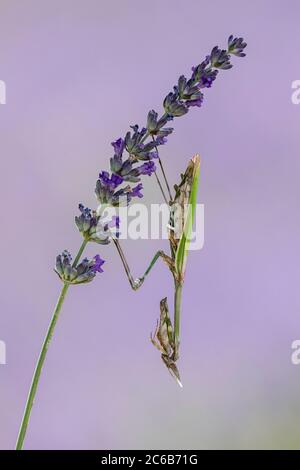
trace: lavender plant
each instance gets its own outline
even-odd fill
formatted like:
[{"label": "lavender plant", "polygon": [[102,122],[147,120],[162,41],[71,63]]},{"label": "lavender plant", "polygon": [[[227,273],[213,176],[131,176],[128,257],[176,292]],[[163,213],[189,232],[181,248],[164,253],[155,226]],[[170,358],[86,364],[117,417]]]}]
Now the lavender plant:
[{"label": "lavender plant", "polygon": [[[148,112],[146,127],[131,126],[124,138],[119,138],[112,143],[114,154],[110,161],[110,171],[101,171],[96,183],[95,193],[98,203],[97,209],[92,210],[79,203],[79,214],[75,218],[75,223],[83,239],[78,252],[73,262],[70,253],[66,250],[56,258],[55,271],[63,284],[36,366],[17,440],[16,449],[22,449],[39,380],[46,356],[64,300],[70,285],[81,284],[93,281],[97,274],[103,272],[104,261],[98,253],[90,260],[86,258],[81,260],[86,245],[93,242],[99,245],[105,245],[113,242],[119,254],[132,290],[140,288],[158,259],[162,259],[172,274],[174,281],[174,318],[172,323],[166,297],[160,301],[160,316],[155,333],[151,338],[152,343],[159,349],[163,362],[174,377],[181,384],[179,372],[176,363],[179,357],[180,329],[180,306],[191,230],[194,218],[200,165],[199,155],[192,158],[179,184],[174,186],[175,194],[172,193],[160,155],[159,149],[167,143],[167,138],[175,130],[169,125],[173,120],[188,113],[192,107],[201,107],[203,103],[203,89],[211,87],[221,70],[229,70],[232,66],[230,60],[232,55],[243,58],[246,44],[242,38],[235,38],[231,35],[228,40],[227,50],[222,50],[216,45],[201,63],[193,67],[190,78],[180,75],[177,83],[163,101],[164,112],[161,117],[153,109]],[[119,240],[120,218],[116,215],[107,220],[105,216],[106,208],[128,206],[132,201],[143,197],[141,177],[154,175],[164,200],[168,204],[170,212],[169,233],[170,254],[159,251],[155,254],[143,276],[134,279]],[[179,221],[180,228],[179,235],[175,236],[175,223]]]}]

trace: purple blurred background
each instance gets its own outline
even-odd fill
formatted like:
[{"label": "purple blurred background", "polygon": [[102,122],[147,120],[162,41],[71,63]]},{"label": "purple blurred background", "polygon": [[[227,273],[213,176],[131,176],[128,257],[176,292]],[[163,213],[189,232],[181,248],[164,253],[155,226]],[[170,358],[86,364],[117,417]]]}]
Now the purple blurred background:
[{"label": "purple blurred background", "polygon": [[[211,90],[206,90],[204,106],[175,121],[175,132],[161,153],[171,181],[175,183],[189,158],[198,151],[202,157],[199,202],[205,204],[205,249],[191,253],[184,292],[180,368],[185,388],[179,389],[169,375],[148,338],[159,314],[159,300],[167,295],[172,302],[172,280],[163,265],[157,266],[142,289],[132,293],[113,247],[89,246],[90,256],[98,252],[107,260],[104,274],[91,284],[70,289],[45,365],[25,445],[27,449],[246,448],[300,448],[300,368],[291,364],[291,341],[300,338],[299,257],[300,228],[299,219],[299,179],[300,107],[291,103],[291,82],[300,78],[299,45],[299,1],[263,1],[166,1],[26,0],[0,0],[0,78],[7,84],[7,104],[0,106],[1,146],[2,253],[0,337],[7,345],[7,366],[0,366],[0,449],[13,448],[35,362],[61,286],[52,269],[56,254],[68,247],[74,254],[81,240],[73,222],[78,202],[94,205],[94,185],[99,169],[107,168],[112,149],[109,143],[126,132],[130,124],[143,124],[150,108],[160,112],[162,100],[181,73],[189,74],[191,66],[200,62],[214,45],[226,46],[228,34],[243,35],[248,44],[246,59],[234,59],[234,69],[221,73]],[[135,275],[141,275],[152,253],[167,242],[127,241],[124,245]],[[161,201],[153,179],[144,178],[146,202]]]}]

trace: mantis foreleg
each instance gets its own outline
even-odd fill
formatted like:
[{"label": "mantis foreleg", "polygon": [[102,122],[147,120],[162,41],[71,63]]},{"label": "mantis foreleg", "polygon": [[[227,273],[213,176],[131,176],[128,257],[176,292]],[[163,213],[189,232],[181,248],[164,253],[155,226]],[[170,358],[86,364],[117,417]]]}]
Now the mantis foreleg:
[{"label": "mantis foreleg", "polygon": [[160,250],[155,254],[145,272],[142,276],[135,279],[131,273],[130,268],[120,244],[119,240],[113,239],[115,245],[119,254],[124,268],[129,282],[131,286],[134,291],[138,290],[142,285],[159,258],[161,258],[168,266],[171,270],[175,269],[173,268],[174,263],[171,258],[167,255],[161,250]]}]

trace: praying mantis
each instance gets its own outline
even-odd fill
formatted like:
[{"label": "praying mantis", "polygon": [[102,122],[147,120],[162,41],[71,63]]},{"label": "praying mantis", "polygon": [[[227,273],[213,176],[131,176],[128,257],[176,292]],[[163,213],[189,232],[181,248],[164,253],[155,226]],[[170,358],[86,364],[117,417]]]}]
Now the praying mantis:
[{"label": "praying mantis", "polygon": [[163,298],[160,302],[160,316],[154,334],[150,336],[151,341],[156,348],[160,351],[162,360],[179,385],[182,387],[179,371],[176,363],[179,358],[180,334],[180,320],[182,291],[184,282],[188,254],[194,220],[197,201],[197,194],[200,171],[200,159],[199,155],[195,155],[190,161],[184,174],[181,175],[181,180],[179,184],[174,186],[175,192],[175,197],[169,201],[170,211],[170,218],[168,228],[168,236],[170,248],[170,256],[160,249],[152,259],[143,276],[136,279],[132,276],[131,271],[119,241],[117,238],[112,239],[118,251],[130,285],[134,291],[138,290],[143,284],[146,278],[158,260],[162,259],[169,269],[173,277],[174,283],[174,315],[172,323],[169,313],[167,298]]}]

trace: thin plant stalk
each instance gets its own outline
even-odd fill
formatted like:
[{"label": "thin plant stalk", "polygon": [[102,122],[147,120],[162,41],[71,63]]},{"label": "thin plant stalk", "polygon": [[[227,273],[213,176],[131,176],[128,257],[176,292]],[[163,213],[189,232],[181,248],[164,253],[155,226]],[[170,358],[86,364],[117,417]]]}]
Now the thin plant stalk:
[{"label": "thin plant stalk", "polygon": [[[163,175],[163,176],[168,192],[170,200],[171,203],[172,199],[172,192],[171,194],[170,186],[167,179],[165,171],[163,166],[162,161],[159,155],[159,152],[157,146],[155,147],[158,157],[159,164]],[[154,136],[152,136],[153,141],[155,141]]]},{"label": "thin plant stalk", "polygon": [[[16,450],[22,450],[31,413],[39,382],[39,381],[48,350],[59,316],[62,307],[69,287],[69,283],[65,282],[62,289],[55,308],[53,314],[52,318],[47,331],[37,363],[30,388],[26,404],[25,409],[18,436],[16,446]],[[74,261],[73,266],[76,266],[85,248],[88,241],[85,238],[80,248]]]},{"label": "thin plant stalk", "polygon": [[180,332],[180,320],[181,306],[182,294],[183,284],[180,282],[175,281],[174,307],[174,358],[175,362],[178,358],[179,354]]},{"label": "thin plant stalk", "polygon": [[172,201],[172,196],[170,188],[166,175],[161,158],[159,157],[158,157],[160,168],[161,166],[161,170],[166,184],[169,195],[170,201]]},{"label": "thin plant stalk", "polygon": [[72,267],[75,267],[78,263],[88,242],[88,240],[89,239],[85,238],[84,239],[75,258],[73,263]]},{"label": "thin plant stalk", "polygon": [[169,205],[169,203],[164,191],[161,183],[159,178],[157,174],[157,171],[154,172],[154,173],[159,187],[163,197],[166,204]]},{"label": "thin plant stalk", "polygon": [[[171,202],[172,200],[172,195],[168,181],[166,175],[162,162],[161,158],[160,158],[157,146],[155,146],[156,151],[158,156],[159,163],[163,176],[168,192],[170,200]],[[157,172],[154,172],[160,189],[164,199],[167,205],[169,205],[169,202],[166,197],[161,183],[157,174]],[[142,144],[149,136],[149,132],[148,131],[142,139],[141,142]],[[153,141],[155,141],[155,139],[153,135],[152,136]],[[164,114],[163,117],[165,116]]]}]

